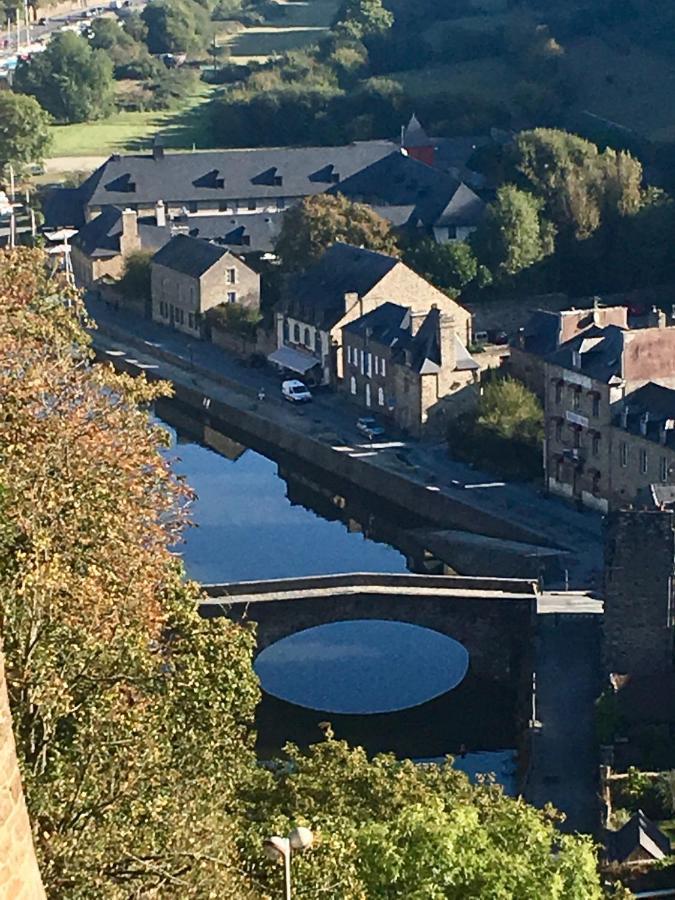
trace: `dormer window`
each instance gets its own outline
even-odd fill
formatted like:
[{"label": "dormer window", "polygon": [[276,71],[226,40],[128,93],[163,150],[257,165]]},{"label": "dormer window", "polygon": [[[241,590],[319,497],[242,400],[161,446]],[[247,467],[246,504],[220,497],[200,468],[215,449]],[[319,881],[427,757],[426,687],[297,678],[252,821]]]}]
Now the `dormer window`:
[{"label": "dormer window", "polygon": [[279,186],[283,184],[283,179],[276,166],[273,166],[251,178],[251,183],[256,185]]}]

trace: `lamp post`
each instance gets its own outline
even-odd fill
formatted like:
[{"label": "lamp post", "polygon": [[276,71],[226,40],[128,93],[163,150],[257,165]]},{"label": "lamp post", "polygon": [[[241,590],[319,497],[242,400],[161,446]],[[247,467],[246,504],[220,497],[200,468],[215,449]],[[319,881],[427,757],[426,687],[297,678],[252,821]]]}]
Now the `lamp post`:
[{"label": "lamp post", "polygon": [[300,826],[293,829],[286,838],[275,835],[265,840],[263,845],[266,855],[272,860],[283,863],[284,869],[285,900],[292,900],[291,887],[291,856],[293,851],[301,852],[309,848],[313,842],[313,832],[308,828]]}]

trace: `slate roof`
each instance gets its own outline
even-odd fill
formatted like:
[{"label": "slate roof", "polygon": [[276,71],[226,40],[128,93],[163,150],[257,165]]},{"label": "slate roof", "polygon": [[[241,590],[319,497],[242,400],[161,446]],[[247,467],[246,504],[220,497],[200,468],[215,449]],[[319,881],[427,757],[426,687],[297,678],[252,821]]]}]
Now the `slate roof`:
[{"label": "slate roof", "polygon": [[554,352],[558,347],[559,324],[558,314],[547,310],[538,309],[533,311],[526,323],[522,333],[519,337],[523,342],[523,348],[526,352],[541,356],[545,356]]},{"label": "slate roof", "polygon": [[181,153],[166,153],[156,160],[151,153],[121,156],[113,155],[83,183],[80,189],[81,204],[100,206],[110,204],[153,204],[159,200],[174,204],[192,201],[218,201],[226,199],[301,197],[320,193],[391,152],[392,144],[387,141],[370,141],[338,147],[272,148]]},{"label": "slate roof", "polygon": [[675,390],[655,383],[651,381],[625,397],[625,413],[619,412],[614,416],[614,425],[636,435],[641,435],[649,440],[662,443],[662,430],[666,427],[664,447],[675,448],[675,430],[671,423],[675,423]]},{"label": "slate roof", "polygon": [[329,189],[327,193],[339,193],[355,201],[359,201],[378,208],[380,214],[387,216],[387,207],[413,207],[410,223],[431,226],[443,219],[443,224],[464,225],[470,226],[477,224],[485,208],[483,201],[468,187],[447,173],[412,158],[405,151],[395,150],[362,169]]},{"label": "slate roof", "polygon": [[122,210],[116,207],[110,206],[102,210],[100,215],[84,225],[72,239],[72,246],[76,247],[88,256],[95,258],[104,258],[118,255],[120,251],[120,238],[122,231]]},{"label": "slate roof", "polygon": [[53,229],[68,226],[79,228],[83,226],[85,222],[83,211],[84,200],[80,188],[51,187],[47,189],[42,196],[41,200],[44,219],[44,228]]},{"label": "slate roof", "polygon": [[640,849],[656,860],[661,859],[670,854],[671,846],[669,838],[639,809],[622,828],[615,832],[610,832],[607,841],[607,851],[609,859],[621,862],[625,862],[636,849]]},{"label": "slate roof", "polygon": [[176,235],[157,252],[151,261],[188,276],[199,278],[221,259],[230,253],[228,249],[220,247],[206,241],[183,235]]},{"label": "slate roof", "polygon": [[[407,365],[418,374],[428,374],[438,371],[442,363],[441,352],[438,337],[438,328],[440,312],[437,308],[431,308],[416,334],[412,335],[410,329],[411,309],[398,304],[387,302],[343,327],[344,332],[374,341],[393,350],[393,358],[398,363]],[[480,368],[455,334],[456,370],[474,370]]]},{"label": "slate roof", "polygon": [[414,113],[413,113],[403,133],[402,145],[405,147],[424,147],[433,146],[434,142],[428,135],[422,126]]},{"label": "slate roof", "polygon": [[287,280],[281,306],[289,314],[304,322],[312,323],[322,328],[332,328],[345,313],[345,294],[353,292],[363,297],[389,272],[399,263],[398,259],[384,254],[337,242],[325,252],[316,264],[304,272],[293,275]]},{"label": "slate roof", "polygon": [[[576,337],[561,345],[559,349],[548,356],[548,361],[552,364],[577,371],[595,380],[607,383],[614,377],[621,375],[624,344],[624,330],[614,325],[610,325],[603,328],[592,326]],[[575,365],[575,355],[578,351],[581,355],[580,366]]]}]

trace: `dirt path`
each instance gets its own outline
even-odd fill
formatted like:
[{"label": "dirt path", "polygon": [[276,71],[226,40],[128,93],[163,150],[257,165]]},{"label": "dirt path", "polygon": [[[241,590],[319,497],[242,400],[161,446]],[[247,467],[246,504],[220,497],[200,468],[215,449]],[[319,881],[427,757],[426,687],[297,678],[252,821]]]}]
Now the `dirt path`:
[{"label": "dirt path", "polygon": [[44,165],[45,173],[64,173],[84,171],[88,172],[94,170],[104,163],[108,158],[107,156],[67,156],[63,157],[56,157],[45,160]]}]

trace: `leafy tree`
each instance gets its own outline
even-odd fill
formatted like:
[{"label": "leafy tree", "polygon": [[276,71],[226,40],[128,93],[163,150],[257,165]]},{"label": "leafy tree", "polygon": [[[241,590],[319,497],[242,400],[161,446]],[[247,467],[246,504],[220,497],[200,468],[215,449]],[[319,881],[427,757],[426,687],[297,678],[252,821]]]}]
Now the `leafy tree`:
[{"label": "leafy tree", "polygon": [[413,245],[407,249],[404,258],[408,265],[440,289],[456,295],[473,282],[479,282],[482,287],[490,280],[490,273],[479,264],[470,245],[460,241],[440,244],[428,238]]},{"label": "leafy tree", "polygon": [[538,398],[517,379],[508,378],[491,380],[485,385],[478,403],[477,420],[479,424],[491,430],[500,437],[514,439],[522,439],[539,443],[543,437],[543,411]]},{"label": "leafy tree", "polygon": [[139,250],[131,253],[125,258],[123,275],[119,282],[119,288],[128,296],[141,299],[150,298],[151,276],[150,266],[153,254],[151,252]]},{"label": "leafy tree", "polygon": [[151,0],[142,12],[141,17],[147,28],[148,33],[147,38],[148,47],[151,53],[163,53],[167,52],[184,53],[205,48],[210,38],[211,29],[208,14],[204,8],[191,0]]},{"label": "leafy tree", "polygon": [[394,23],[393,13],[384,6],[381,0],[346,0],[339,10],[334,24],[337,31],[342,33],[351,38],[358,40],[368,36],[381,34],[388,31]]},{"label": "leafy tree", "polygon": [[505,185],[498,190],[495,201],[488,206],[485,218],[474,239],[479,257],[498,277],[512,276],[540,261],[553,252],[555,229],[541,214],[543,202],[534,196],[511,185]]},{"label": "leafy tree", "polygon": [[33,97],[16,94],[11,91],[1,91],[0,96],[0,171],[10,162],[18,170],[32,163],[41,162],[50,145],[49,116]]},{"label": "leafy tree", "polygon": [[520,133],[515,140],[513,150],[513,165],[529,189],[544,201],[546,214],[560,230],[568,232],[576,238],[586,238],[598,228],[604,216],[625,215],[637,212],[642,202],[642,171],[640,163],[627,153],[608,148],[601,154],[596,145],[575,135],[552,129],[537,129]]},{"label": "leafy tree", "polygon": [[488,782],[474,786],[449,763],[441,766],[421,766],[383,754],[370,760],[362,749],[351,749],[343,742],[333,739],[329,730],[328,739],[303,753],[293,746],[287,748],[288,760],[262,772],[249,799],[257,821],[246,838],[253,852],[251,862],[257,880],[276,886],[279,876],[271,864],[264,864],[261,844],[270,829],[283,835],[296,824],[309,825],[317,834],[316,848],[294,858],[294,879],[299,895],[310,900],[331,896],[358,900],[406,898],[410,900],[464,900],[469,897],[517,898],[521,900],[562,900],[566,898],[600,899],[601,895],[592,841],[585,837],[561,835],[556,827],[558,817],[550,807],[542,812],[504,794],[500,787]]},{"label": "leafy tree", "polygon": [[259,690],[251,668],[252,633],[223,618],[207,624],[196,614],[197,586],[182,581],[171,548],[179,538],[190,494],[160,453],[167,433],[150,423],[146,407],[168,387],[116,375],[106,366],[90,366],[80,298],[46,275],[45,259],[39,251],[21,250],[0,253],[0,486],[0,624],[18,754],[42,872],[49,896],[69,898],[156,896],[250,898],[252,891],[239,870],[240,860],[234,841],[237,831],[236,788],[253,766],[250,725]]},{"label": "leafy tree", "polygon": [[14,85],[17,91],[35,96],[41,105],[60,123],[82,122],[108,115],[113,105],[113,64],[105,51],[92,49],[86,39],[70,32],[55,34],[44,52],[21,61],[17,67]]},{"label": "leafy tree", "polygon": [[389,223],[365,205],[353,202],[341,195],[334,196],[323,194],[307,198],[284,214],[282,226],[276,245],[276,251],[286,269],[293,270],[302,269],[317,261],[325,250],[336,242],[343,242],[390,254],[397,254],[397,245]]}]

